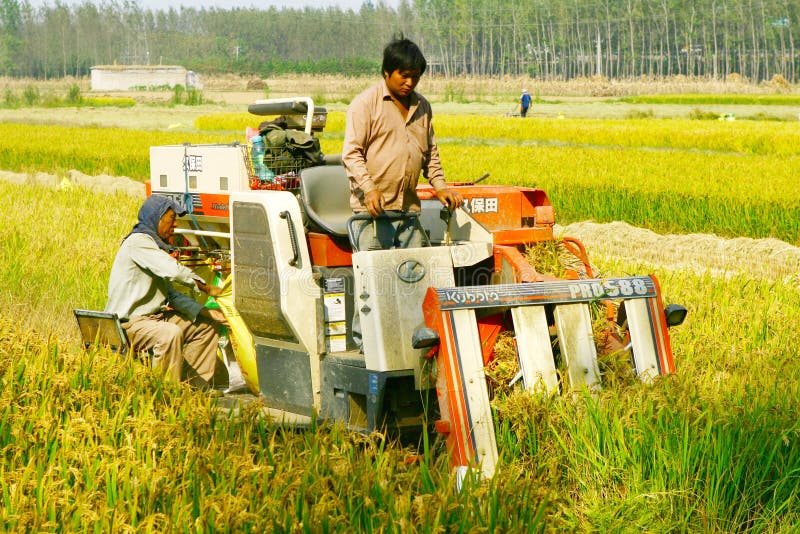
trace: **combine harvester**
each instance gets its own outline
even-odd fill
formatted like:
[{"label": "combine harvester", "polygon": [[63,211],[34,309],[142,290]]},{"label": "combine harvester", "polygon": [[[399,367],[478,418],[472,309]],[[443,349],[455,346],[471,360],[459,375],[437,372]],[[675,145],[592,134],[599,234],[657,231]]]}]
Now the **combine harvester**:
[{"label": "combine harvester", "polygon": [[[267,135],[265,165],[273,171],[265,181],[254,169],[250,147],[244,144],[152,146],[148,194],[169,196],[189,209],[176,231],[183,243],[181,260],[194,265],[209,261],[217,270],[231,275],[233,304],[249,335],[237,342],[252,345],[236,351],[247,384],[280,420],[301,424],[314,420],[341,421],[353,430],[367,432],[381,428],[419,432],[430,416],[437,431],[445,435],[454,467],[480,469],[484,477],[493,476],[498,455],[485,368],[493,357],[494,341],[502,331],[513,330],[519,367],[516,387],[547,394],[602,386],[593,325],[601,324],[610,347],[630,352],[631,370],[643,381],[675,371],[667,327],[681,323],[687,311],[679,305],[663,306],[658,282],[653,276],[595,279],[584,248],[578,240],[554,236],[555,212],[545,192],[535,188],[485,185],[478,182],[453,184],[467,201],[463,207],[451,213],[437,200],[430,186],[420,184],[421,214],[408,220],[419,228],[430,246],[410,249],[356,250],[353,238],[363,220],[351,219],[348,181],[343,166],[335,161],[312,166]],[[281,115],[288,128],[296,127],[302,144],[325,126],[326,113],[308,98],[260,100],[248,108],[255,116]],[[527,247],[549,242],[569,252],[577,265],[557,277],[537,271],[525,255]],[[356,313],[360,320],[364,346],[360,351],[352,327]]]}]

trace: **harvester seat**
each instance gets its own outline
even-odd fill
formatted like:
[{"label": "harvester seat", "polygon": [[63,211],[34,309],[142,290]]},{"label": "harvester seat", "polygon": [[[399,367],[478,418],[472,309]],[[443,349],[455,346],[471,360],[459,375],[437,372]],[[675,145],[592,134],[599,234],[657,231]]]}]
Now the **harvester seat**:
[{"label": "harvester seat", "polygon": [[343,165],[324,165],[311,167],[302,170],[300,182],[300,196],[304,212],[311,222],[325,232],[338,237],[348,237],[347,221],[353,215],[350,205],[350,186],[348,178]]},{"label": "harvester seat", "polygon": [[82,338],[83,346],[87,349],[94,345],[107,346],[114,352],[123,355],[127,353],[130,346],[126,335],[116,314],[92,310],[74,309],[73,312]]}]

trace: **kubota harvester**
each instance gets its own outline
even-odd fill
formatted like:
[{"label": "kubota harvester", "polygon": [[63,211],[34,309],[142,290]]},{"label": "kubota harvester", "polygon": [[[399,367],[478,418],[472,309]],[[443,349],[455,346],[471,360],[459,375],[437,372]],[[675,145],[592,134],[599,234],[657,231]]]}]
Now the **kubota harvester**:
[{"label": "kubota harvester", "polygon": [[[430,420],[446,438],[454,466],[479,468],[486,477],[493,475],[497,454],[486,369],[494,356],[494,341],[504,332],[512,332],[519,370],[515,386],[541,395],[602,386],[597,351],[626,351],[632,372],[644,381],[675,371],[667,326],[681,323],[686,310],[674,304],[665,310],[657,280],[652,276],[597,278],[579,240],[554,235],[555,212],[545,192],[536,188],[463,183],[453,184],[467,201],[453,213],[442,206],[429,186],[420,184],[421,213],[400,215],[419,231],[426,247],[357,249],[357,234],[365,222],[350,212],[348,178],[337,157],[312,165],[302,156],[307,137],[323,129],[327,113],[308,98],[259,100],[248,108],[256,116],[279,116],[259,129],[266,146],[263,164],[271,169],[266,182],[253,162],[248,144],[152,146],[149,194],[171,196],[188,210],[178,229],[183,261],[196,265],[206,262],[229,277],[237,320],[247,328],[246,349],[236,351],[247,384],[282,422],[341,421],[354,430],[418,431]],[[556,273],[537,268],[536,252],[551,246],[568,259]],[[355,317],[362,337],[353,335]]]}]

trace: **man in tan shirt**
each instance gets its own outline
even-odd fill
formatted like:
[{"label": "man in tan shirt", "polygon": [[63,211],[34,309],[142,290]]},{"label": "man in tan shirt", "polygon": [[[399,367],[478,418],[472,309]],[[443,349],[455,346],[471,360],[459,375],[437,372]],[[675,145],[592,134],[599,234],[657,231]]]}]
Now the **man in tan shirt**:
[{"label": "man in tan shirt", "polygon": [[[432,111],[429,102],[414,90],[426,68],[426,60],[415,43],[402,37],[385,46],[382,68],[384,80],[354,98],[348,109],[342,159],[351,184],[351,207],[355,213],[366,213],[375,218],[387,212],[420,212],[420,201],[416,193],[420,172],[431,183],[440,201],[452,210],[461,205],[464,199],[457,191],[447,188],[432,127]],[[421,236],[405,220],[394,221],[381,221],[382,228],[377,230],[383,248],[422,246]],[[366,221],[359,237],[358,248],[372,239],[374,226]],[[384,231],[388,223],[394,226],[393,232]]]}]

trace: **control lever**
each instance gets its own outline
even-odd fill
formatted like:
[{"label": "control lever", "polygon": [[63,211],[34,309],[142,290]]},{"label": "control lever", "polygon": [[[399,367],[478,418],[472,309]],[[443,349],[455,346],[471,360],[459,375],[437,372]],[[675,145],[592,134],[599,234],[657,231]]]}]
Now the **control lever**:
[{"label": "control lever", "polygon": [[443,206],[440,211],[439,215],[441,220],[445,221],[446,229],[445,234],[444,245],[447,246],[451,245],[451,231],[450,226],[453,212],[447,206]]}]

